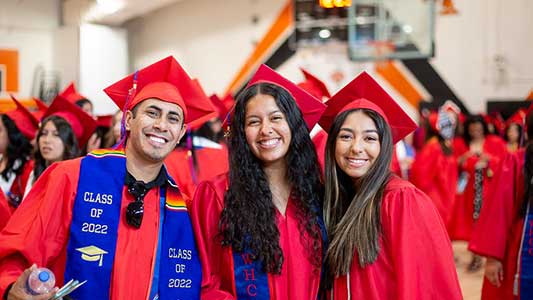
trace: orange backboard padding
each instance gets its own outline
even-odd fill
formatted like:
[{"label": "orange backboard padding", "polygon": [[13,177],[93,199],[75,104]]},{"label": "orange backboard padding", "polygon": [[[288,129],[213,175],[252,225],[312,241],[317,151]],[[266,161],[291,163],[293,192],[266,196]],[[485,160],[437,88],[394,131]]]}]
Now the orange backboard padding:
[{"label": "orange backboard padding", "polygon": [[402,73],[391,60],[376,63],[376,70],[378,74],[379,74],[390,83],[392,87],[406,99],[413,107],[418,108],[419,102],[423,100],[423,97]]},{"label": "orange backboard padding", "polygon": [[[16,107],[15,103],[10,99],[12,98],[0,98],[0,113],[5,113],[15,109]],[[31,99],[21,99],[17,98],[21,103],[31,111],[36,110],[38,109],[36,105],[34,100],[30,98]]]},{"label": "orange backboard padding", "polygon": [[286,4],[278,16],[273,24],[251,54],[227,88],[224,94],[233,93],[240,88],[257,66],[265,61],[265,56],[269,53],[286,31],[289,28],[294,25],[293,6],[293,0],[288,0]]},{"label": "orange backboard padding", "polygon": [[19,87],[18,86],[18,51],[14,50],[0,49],[0,65],[5,65],[6,73],[7,73],[6,80],[4,90],[8,92],[18,92]]}]

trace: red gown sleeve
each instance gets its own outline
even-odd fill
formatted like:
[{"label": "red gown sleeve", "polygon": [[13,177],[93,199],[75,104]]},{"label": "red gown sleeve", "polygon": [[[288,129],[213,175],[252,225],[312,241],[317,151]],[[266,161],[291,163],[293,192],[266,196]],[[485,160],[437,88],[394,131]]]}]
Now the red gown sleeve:
[{"label": "red gown sleeve", "polygon": [[[7,287],[17,279],[24,269],[35,263],[39,266],[45,266],[49,267],[52,263],[56,264],[59,256],[66,246],[72,214],[72,208],[79,172],[79,160],[72,160],[52,165],[41,175],[30,192],[11,218],[8,224],[0,234],[0,295],[4,294]],[[61,282],[64,268],[52,269]]]},{"label": "red gown sleeve", "polygon": [[230,292],[222,288],[223,275],[224,271],[221,262],[224,258],[224,254],[219,242],[218,238],[220,214],[223,208],[224,202],[223,197],[225,190],[222,186],[217,186],[211,181],[205,181],[199,185],[195,194],[192,205],[191,214],[191,219],[196,235],[196,239],[201,259],[203,276],[202,281],[201,300],[230,300],[234,298]]},{"label": "red gown sleeve", "polygon": [[483,256],[491,256],[502,262],[505,256],[506,247],[514,220],[515,206],[516,200],[522,201],[516,198],[517,185],[521,183],[516,180],[519,176],[520,168],[519,160],[516,154],[508,154],[503,161],[493,180],[490,195],[483,204],[480,216],[475,227],[469,246],[470,250]]},{"label": "red gown sleeve", "polygon": [[449,300],[462,299],[452,252],[451,244],[441,219],[435,207],[429,198],[419,190],[408,183],[402,187],[396,188],[385,195],[382,205],[382,227],[383,225],[385,251],[389,251],[397,281],[396,299],[404,300],[413,299],[444,299]]},{"label": "red gown sleeve", "polygon": [[435,140],[430,140],[422,149],[417,155],[412,165],[411,174],[411,181],[419,188],[424,191],[429,190],[431,186],[435,184],[435,178],[440,171],[438,165],[435,164],[435,158],[440,157],[439,153],[436,153]]},{"label": "red gown sleeve", "polygon": [[3,192],[0,192],[0,231],[2,230],[9,220],[11,216],[11,211],[8,203]]},{"label": "red gown sleeve", "polygon": [[321,129],[320,131],[315,134],[312,138],[312,141],[315,147],[315,148],[317,155],[318,160],[321,167],[321,170],[324,170],[325,164],[325,151],[328,135],[325,131]]}]

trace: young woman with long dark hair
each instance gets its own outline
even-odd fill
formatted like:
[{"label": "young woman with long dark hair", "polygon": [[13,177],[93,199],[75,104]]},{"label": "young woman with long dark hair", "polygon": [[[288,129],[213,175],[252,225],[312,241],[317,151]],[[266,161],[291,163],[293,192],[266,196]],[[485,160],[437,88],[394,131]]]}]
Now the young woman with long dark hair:
[{"label": "young woman with long dark hair", "polygon": [[324,218],[328,232],[329,246],[326,255],[326,287],[331,289],[327,297],[335,300],[358,299],[444,299],[462,299],[455,268],[451,245],[441,218],[430,198],[408,182],[392,174],[389,169],[392,156],[393,144],[415,129],[416,125],[384,90],[366,73],[362,73],[327,102],[328,106],[319,124],[329,132],[326,146]]},{"label": "young woman with long dark hair", "polygon": [[44,118],[38,131],[36,141],[37,148],[34,157],[34,168],[25,190],[26,195],[33,185],[40,176],[52,163],[75,158],[81,155],[81,150],[88,140],[96,128],[96,124],[95,120],[80,109],[80,108],[60,97],[57,96],[44,115]]},{"label": "young woman with long dark hair", "polygon": [[24,194],[24,190],[29,178],[33,165],[31,158],[32,150],[31,140],[33,140],[38,127],[38,120],[19,102],[12,96],[17,108],[11,112],[1,115],[0,120],[0,185],[12,209],[16,208],[19,204]]},{"label": "young woman with long dark hair", "polygon": [[[480,255],[487,257],[481,300],[506,300],[529,299],[533,293],[533,254],[532,234],[533,216],[533,141],[528,140],[526,147],[507,155],[496,172],[492,185],[490,195],[487,199],[473,233],[469,246],[470,250]],[[527,119],[527,137],[533,136],[533,116],[529,113]]]},{"label": "young woman with long dark hair", "polygon": [[200,184],[193,201],[192,220],[196,230],[205,275],[202,290],[202,299],[271,299],[284,300],[288,299],[313,300],[317,298],[321,272],[324,232],[320,215],[320,205],[323,195],[320,171],[315,150],[309,135],[309,128],[315,124],[325,107],[322,103],[267,67],[261,66],[246,88],[237,99],[230,123],[231,130],[229,140],[230,171],[228,176]]}]

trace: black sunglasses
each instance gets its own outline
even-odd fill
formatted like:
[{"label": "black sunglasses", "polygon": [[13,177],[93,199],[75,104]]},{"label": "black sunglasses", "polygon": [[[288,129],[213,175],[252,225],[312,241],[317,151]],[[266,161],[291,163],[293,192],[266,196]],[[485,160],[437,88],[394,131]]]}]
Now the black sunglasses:
[{"label": "black sunglasses", "polygon": [[144,211],[144,204],[143,200],[148,190],[145,184],[141,181],[136,181],[129,185],[128,186],[128,192],[135,197],[135,201],[128,204],[126,211],[126,220],[128,224],[138,229],[141,227]]}]

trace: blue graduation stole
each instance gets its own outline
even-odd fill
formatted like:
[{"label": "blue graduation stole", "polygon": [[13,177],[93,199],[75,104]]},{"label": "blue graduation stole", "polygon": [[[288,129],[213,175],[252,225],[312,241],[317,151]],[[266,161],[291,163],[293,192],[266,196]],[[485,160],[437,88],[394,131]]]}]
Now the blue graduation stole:
[{"label": "blue graduation stole", "polygon": [[[235,283],[235,287],[237,296],[237,300],[270,300],[270,288],[267,273],[262,270],[262,262],[257,260],[253,260],[251,252],[246,249],[242,252],[237,252],[232,250],[233,264]],[[327,247],[327,235],[321,212],[317,207],[315,212],[317,212],[317,222],[321,233],[322,243],[322,262],[324,262],[325,254]],[[322,280],[324,273],[321,269],[321,280]]]},{"label": "blue graduation stole", "polygon": [[[111,276],[116,250],[118,227],[120,221],[122,194],[126,172],[126,158],[123,151],[111,150],[95,150],[81,160],[79,180],[70,229],[70,236],[67,248],[67,257],[65,275],[65,281],[72,279],[87,282],[70,295],[72,299],[110,299]],[[160,299],[170,299],[193,300],[199,299],[202,274],[201,267],[191,224],[185,203],[177,187],[168,186],[161,188],[161,201],[165,204],[163,221],[159,239],[160,254],[158,264],[159,273],[154,275],[154,281],[158,282],[158,295]]]},{"label": "blue graduation stole", "polygon": [[521,255],[520,272],[520,292],[521,298],[525,298],[529,295],[533,295],[533,213],[532,209],[528,205],[528,208],[524,223],[524,233],[521,250],[520,257]]}]

